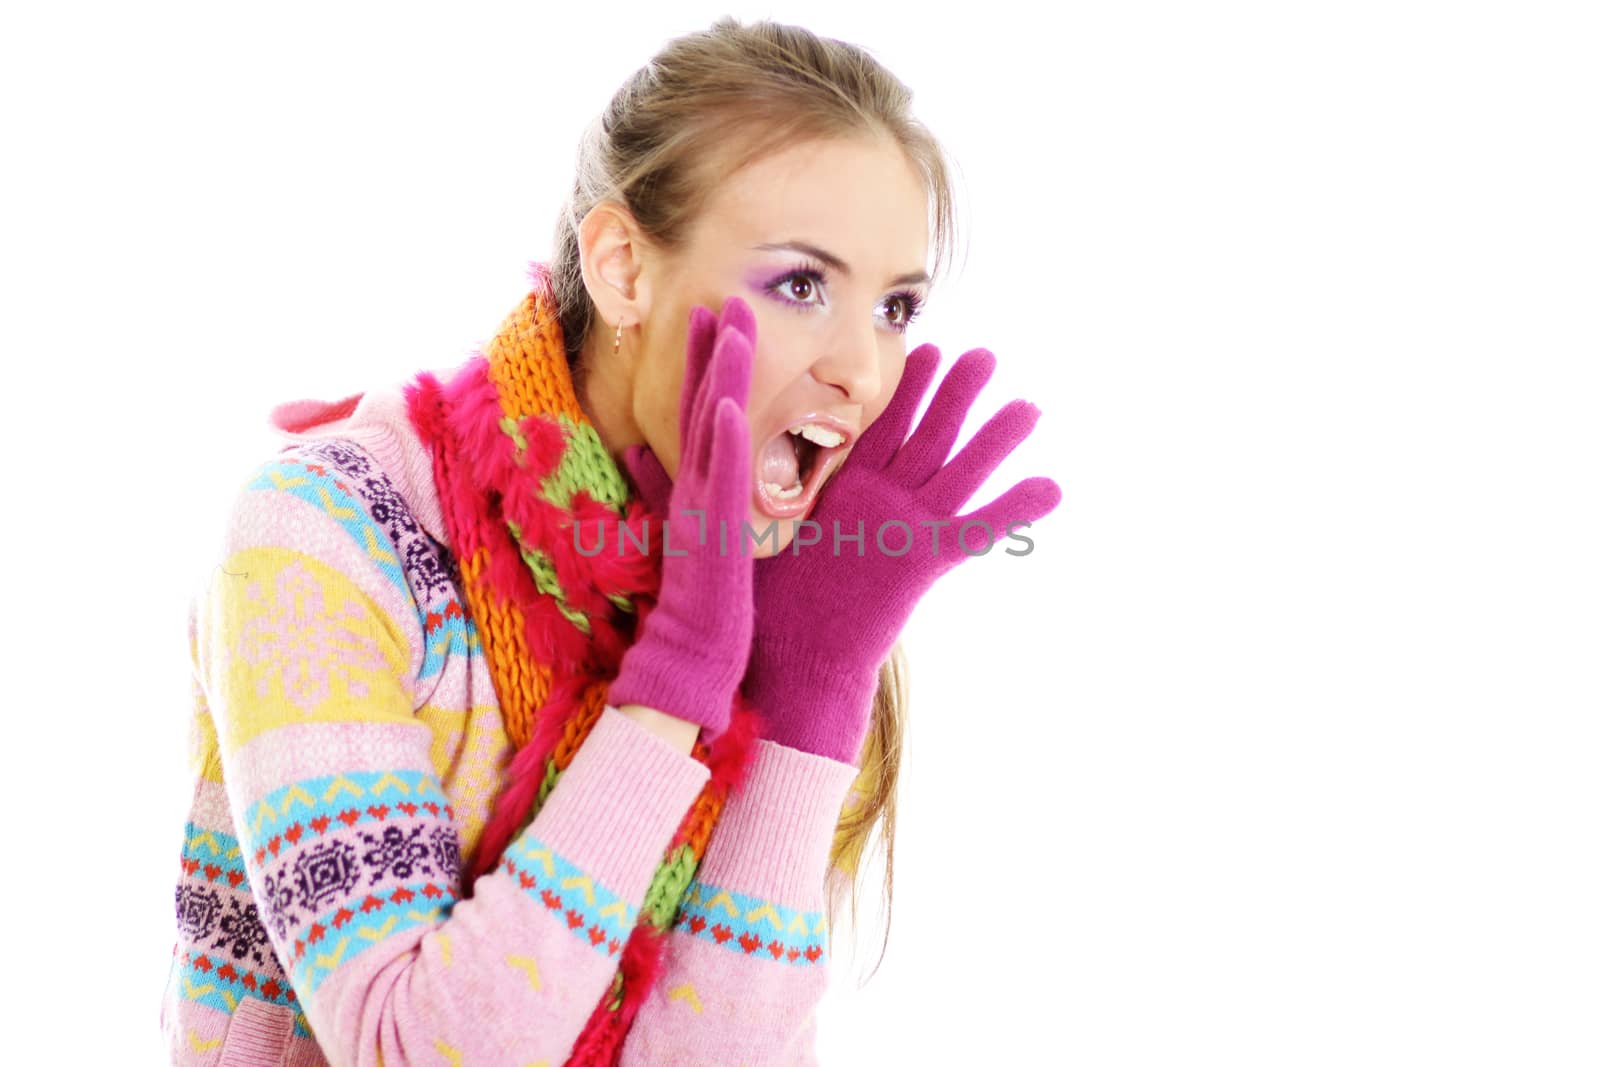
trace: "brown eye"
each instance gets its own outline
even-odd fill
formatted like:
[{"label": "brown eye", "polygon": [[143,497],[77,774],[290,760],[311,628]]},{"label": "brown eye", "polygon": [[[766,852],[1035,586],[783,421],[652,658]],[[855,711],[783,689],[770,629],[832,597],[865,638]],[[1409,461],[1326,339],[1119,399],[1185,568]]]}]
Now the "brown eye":
[{"label": "brown eye", "polygon": [[808,268],[787,272],[763,287],[765,291],[771,293],[783,303],[800,312],[808,312],[824,307],[821,298],[825,279],[818,270]]},{"label": "brown eye", "polygon": [[914,292],[906,291],[892,294],[885,303],[890,304],[898,303],[902,309],[899,319],[889,319],[890,328],[899,333],[905,332],[911,322],[917,318],[923,299]]}]

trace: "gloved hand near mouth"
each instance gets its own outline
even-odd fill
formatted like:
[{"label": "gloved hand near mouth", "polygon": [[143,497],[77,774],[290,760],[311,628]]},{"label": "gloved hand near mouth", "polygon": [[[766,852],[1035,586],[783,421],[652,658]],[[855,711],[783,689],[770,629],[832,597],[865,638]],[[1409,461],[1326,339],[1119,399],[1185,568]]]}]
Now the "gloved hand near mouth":
[{"label": "gloved hand near mouth", "polygon": [[[822,489],[810,517],[821,527],[822,540],[753,561],[754,633],[742,690],[766,721],[765,736],[778,743],[854,764],[867,728],[879,670],[918,601],[937,579],[967,558],[956,539],[964,523],[982,522],[1000,536],[1013,525],[1032,523],[1052,511],[1062,498],[1059,486],[1048,477],[1025,478],[990,503],[965,514],[955,512],[1031,432],[1041,412],[1028,401],[1012,401],[991,417],[953,460],[945,461],[975,398],[994,371],[995,356],[981,347],[962,354],[942,381],[922,421],[908,438],[907,429],[941,358],[937,347],[926,343],[910,353],[895,396]],[[653,508],[673,486],[649,449],[637,446],[625,452],[624,465]],[[845,540],[834,554],[835,522],[841,536],[862,535],[860,542]]]},{"label": "gloved hand near mouth", "polygon": [[[625,653],[606,697],[612,705],[640,704],[701,725],[711,740],[727,727],[734,691],[746,668],[752,631],[752,559],[747,551],[720,551],[717,529],[738,530],[747,513],[751,472],[749,429],[744,410],[749,394],[755,346],[755,316],[746,303],[735,297],[724,302],[720,319],[701,305],[691,311],[679,421],[681,459],[675,483],[660,470],[644,499],[654,512],[670,523],[672,552],[663,556],[661,584],[656,603],[643,620],[639,638]],[[709,537],[684,536],[700,529],[702,518]]]}]

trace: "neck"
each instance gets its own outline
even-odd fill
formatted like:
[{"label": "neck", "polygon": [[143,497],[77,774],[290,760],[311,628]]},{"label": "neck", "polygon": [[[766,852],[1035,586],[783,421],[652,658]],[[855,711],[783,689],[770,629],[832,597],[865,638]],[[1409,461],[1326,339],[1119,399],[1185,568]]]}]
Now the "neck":
[{"label": "neck", "polygon": [[580,353],[578,365],[573,370],[574,389],[582,408],[608,452],[621,468],[623,451],[629,446],[644,443],[645,439],[632,414],[631,376],[621,354],[613,354],[613,333],[606,332],[602,320],[595,319],[598,330],[592,329]]}]

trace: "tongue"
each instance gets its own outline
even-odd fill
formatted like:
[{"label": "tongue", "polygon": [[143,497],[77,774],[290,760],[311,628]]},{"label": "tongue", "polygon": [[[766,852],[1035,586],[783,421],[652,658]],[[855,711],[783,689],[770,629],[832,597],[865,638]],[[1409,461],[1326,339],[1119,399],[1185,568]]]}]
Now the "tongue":
[{"label": "tongue", "polygon": [[763,482],[772,482],[783,488],[787,488],[799,482],[799,461],[791,435],[783,432],[767,444],[760,457],[758,474]]}]

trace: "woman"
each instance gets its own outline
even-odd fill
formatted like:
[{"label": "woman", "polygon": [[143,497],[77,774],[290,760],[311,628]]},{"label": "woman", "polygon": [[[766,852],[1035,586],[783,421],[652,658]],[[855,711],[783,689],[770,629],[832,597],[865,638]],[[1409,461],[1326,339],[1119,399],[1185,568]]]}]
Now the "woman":
[{"label": "woman", "polygon": [[938,575],[1057,505],[1055,483],[1031,478],[968,514],[966,499],[1031,430],[1038,409],[1017,401],[998,412],[953,459],[947,454],[994,358],[977,349],[957,359],[913,427],[940,355],[931,345],[905,354],[904,332],[927,294],[928,221],[947,240],[950,196],[938,147],[907,113],[909,93],[859,49],[790,27],[727,20],[671,43],[621,90],[587,139],[551,263],[533,265],[533,288],[483,353],[450,372],[335,402],[283,404],[272,417],[289,442],[238,494],[221,555],[192,613],[196,789],[176,896],[179,938],[161,1018],[175,1063],[812,1063],[815,1009],[827,981],[831,874],[850,873],[868,831],[892,809],[901,710],[895,642],[913,606]]}]

